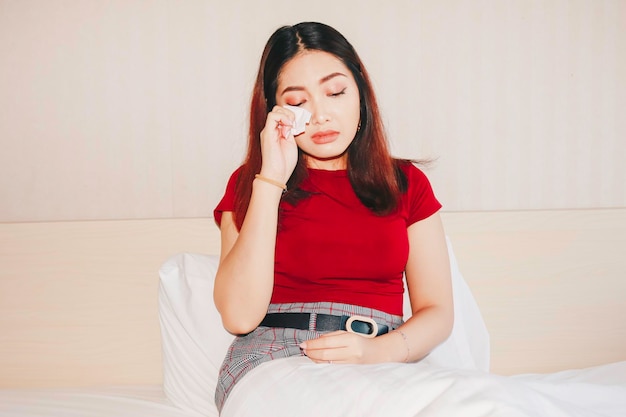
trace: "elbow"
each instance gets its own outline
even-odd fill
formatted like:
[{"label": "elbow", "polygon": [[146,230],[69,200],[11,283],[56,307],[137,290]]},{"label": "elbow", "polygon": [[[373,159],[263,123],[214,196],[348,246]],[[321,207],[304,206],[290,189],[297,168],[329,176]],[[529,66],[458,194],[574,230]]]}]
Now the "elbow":
[{"label": "elbow", "polygon": [[448,339],[451,335],[454,327],[455,317],[455,312],[454,301],[451,291],[449,296],[443,297],[436,303],[432,307],[436,310],[436,314],[438,318],[438,324],[440,331],[440,335],[442,339],[442,342]]},{"label": "elbow", "polygon": [[258,327],[259,321],[251,320],[244,320],[240,318],[230,318],[222,314],[222,324],[225,330],[232,334],[236,336],[245,335],[250,333]]},{"label": "elbow", "polygon": [[220,302],[220,299],[214,298],[215,305],[221,317],[222,324],[225,330],[234,335],[245,335],[255,330],[263,319],[264,313],[256,313],[252,311],[248,311],[236,306],[240,303],[224,302]]},{"label": "elbow", "polygon": [[453,305],[442,308],[441,317],[441,326],[443,341],[447,340],[451,336],[454,325],[455,318],[454,309]]},{"label": "elbow", "polygon": [[267,294],[262,290],[246,288],[245,290],[241,290],[239,286],[228,284],[231,280],[230,277],[220,275],[221,270],[218,270],[215,281],[213,291],[213,301],[215,306],[221,317],[222,324],[225,330],[234,335],[244,335],[248,334],[257,328],[265,316],[271,296],[271,287]]},{"label": "elbow", "polygon": [[437,344],[445,342],[451,335],[454,327],[454,309],[452,305],[444,304],[435,304],[412,313],[415,315],[422,315],[430,317],[430,326],[433,338],[436,343]]}]

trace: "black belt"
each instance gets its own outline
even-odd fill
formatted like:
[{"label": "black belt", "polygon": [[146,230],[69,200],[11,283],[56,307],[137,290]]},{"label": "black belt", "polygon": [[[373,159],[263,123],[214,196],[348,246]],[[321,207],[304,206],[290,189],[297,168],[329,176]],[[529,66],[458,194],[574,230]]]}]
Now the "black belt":
[{"label": "black belt", "polygon": [[387,325],[379,324],[369,317],[355,315],[351,316],[343,315],[342,316],[325,314],[309,313],[268,313],[259,325],[266,327],[289,328],[304,330],[310,330],[322,332],[341,330],[360,334],[367,337],[375,337],[386,333],[390,330]]}]

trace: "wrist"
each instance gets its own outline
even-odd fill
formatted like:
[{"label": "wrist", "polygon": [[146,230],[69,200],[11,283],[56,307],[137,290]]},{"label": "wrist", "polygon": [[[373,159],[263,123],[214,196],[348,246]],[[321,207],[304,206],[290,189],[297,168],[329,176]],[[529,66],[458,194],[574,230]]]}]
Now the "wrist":
[{"label": "wrist", "polygon": [[[284,170],[278,169],[272,169],[268,167],[262,167],[256,174],[263,177],[268,178],[281,183],[286,183],[289,176]],[[285,175],[287,177],[285,180]]]},{"label": "wrist", "polygon": [[398,363],[405,363],[410,361],[410,349],[406,338],[406,333],[396,329],[382,336],[374,338],[373,340],[379,342],[377,349],[377,362]]},{"label": "wrist", "polygon": [[256,174],[254,180],[255,183],[260,182],[270,185],[281,190],[281,192],[286,192],[287,188],[286,184],[282,182],[271,177],[259,174]]},{"label": "wrist", "polygon": [[[401,359],[396,361],[405,363],[409,361],[411,353],[410,350],[410,346],[406,335],[401,329],[395,329],[391,333],[396,335],[396,340],[399,339],[398,343],[400,347],[399,350],[400,352],[404,351],[404,354],[400,354]],[[398,335],[400,336],[398,339]]]},{"label": "wrist", "polygon": [[403,363],[407,357],[407,350],[405,342],[401,335],[394,330],[384,335],[371,339],[375,344],[374,357],[372,358],[372,362],[381,363]]}]

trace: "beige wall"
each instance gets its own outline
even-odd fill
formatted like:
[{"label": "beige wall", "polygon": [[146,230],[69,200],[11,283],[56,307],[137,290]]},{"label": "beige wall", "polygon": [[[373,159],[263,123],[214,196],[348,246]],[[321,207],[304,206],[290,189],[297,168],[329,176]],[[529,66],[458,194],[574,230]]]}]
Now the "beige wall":
[{"label": "beige wall", "polygon": [[619,0],[510,0],[339,1],[293,2],[134,0],[0,0],[0,222],[87,219],[106,219],[208,216],[220,196],[229,173],[240,163],[245,141],[247,102],[261,47],[277,26],[310,19],[329,23],[344,33],[358,49],[374,79],[396,156],[440,158],[428,173],[446,210],[626,207],[626,37],[626,2]]}]

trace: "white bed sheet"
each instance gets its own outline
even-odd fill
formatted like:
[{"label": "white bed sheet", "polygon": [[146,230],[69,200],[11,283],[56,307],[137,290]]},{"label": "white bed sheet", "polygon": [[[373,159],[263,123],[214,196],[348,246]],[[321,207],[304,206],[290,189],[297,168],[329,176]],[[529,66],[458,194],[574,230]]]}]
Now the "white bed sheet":
[{"label": "white bed sheet", "polygon": [[222,417],[294,417],[320,416],[329,417],[441,417],[622,417],[626,416],[626,361],[592,368],[548,374],[533,374],[510,376],[500,376],[481,371],[448,369],[423,363],[408,364],[352,365],[317,365],[303,356],[267,362],[253,370],[235,386],[222,411]]},{"label": "white bed sheet", "polygon": [[[174,406],[166,399],[161,386],[119,386],[121,387],[46,389],[0,389],[0,417],[200,417],[197,413],[182,410]],[[217,413],[209,417],[217,417]]]}]

